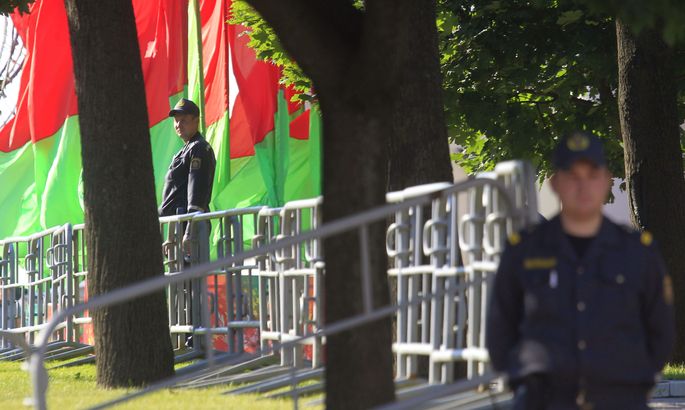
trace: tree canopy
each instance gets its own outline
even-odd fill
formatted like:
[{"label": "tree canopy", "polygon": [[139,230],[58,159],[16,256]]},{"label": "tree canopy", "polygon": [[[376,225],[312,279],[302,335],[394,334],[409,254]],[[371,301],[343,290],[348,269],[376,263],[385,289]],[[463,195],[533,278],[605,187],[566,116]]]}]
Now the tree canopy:
[{"label": "tree canopy", "polygon": [[[666,39],[678,45],[685,37],[685,29],[673,21],[685,8],[667,0],[650,3],[644,15],[636,12],[643,1],[605,2],[585,0],[547,2],[519,0],[508,1],[478,0],[467,3],[455,0],[437,0],[437,18],[446,119],[450,139],[465,149],[452,157],[468,174],[491,169],[498,162],[512,158],[525,158],[534,163],[541,179],[550,172],[549,155],[557,139],[566,132],[576,128],[592,131],[604,139],[612,173],[621,178],[624,172],[622,140],[617,107],[617,72],[614,15],[624,16],[639,30],[651,27],[664,19],[663,34]],[[295,98],[311,100],[314,95],[310,81],[286,53],[272,29],[244,1],[235,1],[233,8],[233,22],[249,26],[250,46],[255,49],[259,58],[271,61],[283,68],[283,82],[304,93]],[[677,77],[681,91],[685,75],[685,53],[677,49],[676,58]],[[680,91],[678,101],[685,101],[685,95]]]},{"label": "tree canopy", "polygon": [[2,0],[0,3],[0,14],[4,15],[8,15],[18,8],[20,12],[25,13],[29,13],[29,4],[33,3],[36,0]]},{"label": "tree canopy", "polygon": [[544,174],[549,170],[548,155],[555,143],[555,137],[581,125],[608,139],[608,150],[612,159],[612,171],[620,173],[620,146],[615,96],[616,74],[614,25],[606,18],[589,17],[585,10],[574,7],[547,6],[538,7],[525,1],[500,2],[476,1],[469,4],[451,0],[442,0],[438,19],[448,125],[452,139],[465,149],[454,157],[469,173],[490,169],[498,162],[510,158],[528,158]]},{"label": "tree canopy", "polygon": [[[530,2],[517,0],[508,2],[486,0],[472,2],[468,5],[452,0],[441,0],[438,15],[447,118],[451,137],[466,149],[454,157],[469,173],[489,169],[496,163],[508,158],[528,158],[539,169],[541,178],[550,172],[549,155],[558,137],[575,128],[582,128],[595,133],[604,139],[611,170],[615,176],[623,177],[623,153],[616,98],[617,92],[616,37],[614,18],[602,12],[589,1]],[[678,64],[682,73],[685,64]],[[681,84],[684,76],[678,75]]]},{"label": "tree canopy", "polygon": [[[622,21],[634,31],[638,33],[646,29],[655,29],[661,32],[666,43],[670,45],[682,44],[685,40],[685,27],[682,23],[685,18],[685,4],[680,0],[653,0],[647,1],[637,0],[563,0],[557,2],[571,4],[575,2],[588,6],[589,10],[595,13],[614,16]],[[545,0],[534,0],[539,4],[544,4]]]}]

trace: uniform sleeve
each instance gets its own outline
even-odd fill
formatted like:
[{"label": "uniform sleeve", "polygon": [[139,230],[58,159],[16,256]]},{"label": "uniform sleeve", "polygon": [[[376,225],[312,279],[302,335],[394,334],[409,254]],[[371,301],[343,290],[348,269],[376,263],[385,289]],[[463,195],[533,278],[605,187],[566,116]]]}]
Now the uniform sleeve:
[{"label": "uniform sleeve", "polygon": [[648,250],[648,260],[645,297],[645,302],[643,306],[643,318],[647,332],[647,339],[648,349],[655,373],[660,372],[671,354],[675,340],[675,329],[673,303],[673,292],[671,279],[666,270],[664,261],[653,243]]},{"label": "uniform sleeve", "polygon": [[486,331],[486,343],[494,370],[505,371],[509,368],[509,358],[512,351],[518,342],[519,338],[519,325],[522,318],[522,289],[518,277],[518,271],[521,267],[519,252],[516,245],[512,246],[508,245],[503,254],[495,277],[493,290],[487,318]]},{"label": "uniform sleeve", "polygon": [[210,199],[215,166],[215,158],[210,146],[197,144],[192,149],[190,153],[190,163],[189,170],[187,194],[188,212],[193,212],[197,211],[204,212],[208,211],[207,206]]}]

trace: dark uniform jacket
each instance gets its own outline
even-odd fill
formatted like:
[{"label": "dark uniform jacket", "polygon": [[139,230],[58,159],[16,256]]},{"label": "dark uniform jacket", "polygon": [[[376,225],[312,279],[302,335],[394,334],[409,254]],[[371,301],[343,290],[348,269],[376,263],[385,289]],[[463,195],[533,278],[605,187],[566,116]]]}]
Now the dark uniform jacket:
[{"label": "dark uniform jacket", "polygon": [[558,381],[596,386],[640,386],[650,388],[664,365],[674,344],[674,318],[670,277],[666,275],[664,264],[649,234],[633,232],[604,218],[599,232],[580,260],[562,229],[559,216],[518,235],[512,235],[503,255],[495,279],[487,326],[487,344],[493,368],[508,374],[512,382],[534,374],[550,375]]},{"label": "dark uniform jacket", "polygon": [[212,191],[216,162],[215,156],[212,148],[202,136],[198,133],[186,143],[174,157],[169,167],[165,180],[162,201],[159,211],[159,216],[166,216],[195,211],[208,212]]}]

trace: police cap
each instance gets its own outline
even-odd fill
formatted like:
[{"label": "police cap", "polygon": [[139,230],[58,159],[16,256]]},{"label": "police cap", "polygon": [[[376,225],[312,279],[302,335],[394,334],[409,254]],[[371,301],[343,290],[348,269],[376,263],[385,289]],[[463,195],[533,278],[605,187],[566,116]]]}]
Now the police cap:
[{"label": "police cap", "polygon": [[199,109],[197,105],[192,101],[183,97],[182,99],[178,101],[174,108],[169,112],[169,117],[172,117],[178,114],[190,114],[194,116],[199,116]]},{"label": "police cap", "polygon": [[554,168],[563,170],[568,169],[578,160],[586,160],[592,162],[597,166],[602,167],[606,165],[606,161],[601,140],[596,136],[590,133],[582,131],[574,131],[564,136],[556,147],[553,154],[552,163]]}]

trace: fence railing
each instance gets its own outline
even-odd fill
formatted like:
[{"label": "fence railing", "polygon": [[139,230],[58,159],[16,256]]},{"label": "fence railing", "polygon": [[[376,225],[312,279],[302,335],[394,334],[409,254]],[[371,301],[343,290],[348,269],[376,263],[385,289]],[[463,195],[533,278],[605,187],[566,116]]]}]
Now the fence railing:
[{"label": "fence railing", "polygon": [[[322,308],[319,302],[322,293],[324,265],[320,238],[302,243],[298,243],[271,253],[264,253],[257,258],[259,270],[260,332],[261,349],[266,350],[268,344],[275,341],[280,342],[299,339],[306,333],[316,332],[322,325]],[[257,234],[254,238],[253,247],[258,248],[270,243],[288,238],[295,237],[303,232],[318,228],[321,223],[321,198],[289,202],[281,208],[264,208],[259,212]],[[315,337],[294,345],[290,350],[281,349],[281,366],[303,367],[306,360],[314,368],[322,365],[322,338]]]},{"label": "fence railing", "polygon": [[498,181],[506,190],[498,189],[499,185],[484,183],[465,189],[461,186],[444,183],[424,185],[386,194],[389,202],[400,203],[409,199],[433,195],[430,207],[417,206],[403,209],[395,215],[387,230],[386,249],[393,265],[387,272],[396,282],[398,305],[424,294],[445,294],[441,299],[436,297],[398,310],[396,338],[393,348],[396,355],[397,379],[412,378],[419,374],[419,356],[428,357],[428,383],[448,383],[454,381],[454,362],[466,361],[468,378],[485,374],[488,357],[485,347],[484,324],[488,291],[507,235],[538,220],[532,169],[529,164],[519,161],[500,163],[493,172],[479,174],[477,179]]},{"label": "fence railing", "polygon": [[[280,354],[280,365],[295,370],[322,367],[324,335],[397,312],[397,333],[393,349],[397,357],[397,380],[416,377],[420,356],[429,358],[428,383],[441,384],[454,382],[454,363],[465,362],[468,369],[467,380],[479,380],[488,375],[483,323],[487,313],[487,295],[504,239],[508,234],[538,219],[532,170],[523,162],[501,163],[493,172],[459,184],[433,184],[388,194],[388,205],[321,226],[321,198],[291,202],[280,208],[260,207],[160,218],[160,227],[164,240],[166,275],[82,302],[86,251],[82,226],[64,226],[64,243],[57,234],[52,250],[48,266],[69,271],[41,284],[61,284],[62,276],[71,277],[71,304],[60,304],[58,315],[38,316],[38,328],[25,329],[4,321],[2,330],[14,332],[0,340],[9,348],[16,346],[16,333],[25,334],[34,345],[32,357],[35,405],[44,407],[43,359],[57,338],[67,336],[54,330],[67,329],[69,323],[80,325],[90,322],[83,312],[129,299],[166,287],[168,294],[170,328],[176,348],[187,342],[188,334],[205,336],[192,342],[195,355],[204,354],[209,364],[216,363],[214,351],[219,340],[224,343],[221,349],[235,355],[244,354],[244,330],[259,330],[258,355]],[[398,283],[395,304],[339,323],[324,324],[320,300],[325,274],[322,239],[348,230],[358,230],[362,236],[368,224],[381,219],[390,221],[386,241],[390,265],[388,275]],[[29,238],[1,241],[3,255],[0,265],[3,281],[0,285],[4,306],[12,289],[30,290],[33,282],[17,279],[15,272],[35,266],[18,263],[16,246]],[[71,340],[83,340],[83,331],[74,331]],[[371,294],[365,277],[363,294]],[[40,337],[35,341],[33,334],[40,329]],[[62,243],[68,257],[62,257]]]},{"label": "fence railing", "polygon": [[[198,280],[170,285],[167,290],[170,328],[174,347],[179,348],[191,343],[196,353],[208,348],[214,348],[238,354],[244,350],[244,329],[256,330],[259,326],[253,302],[252,284],[257,265],[245,260],[238,260],[229,265],[222,266],[206,277]],[[245,242],[254,236],[257,216],[262,207],[252,207],[239,209],[164,217],[160,218],[160,227],[164,241],[163,250],[167,275],[177,274],[191,267],[241,253],[244,249]],[[211,335],[211,346],[199,345],[190,340],[190,335]],[[206,308],[209,313],[209,326],[201,325],[202,312]]]},{"label": "fence railing", "polygon": [[[0,329],[25,336],[28,343],[32,343],[36,333],[43,328],[54,312],[87,300],[87,250],[84,224],[72,226],[68,224],[25,237],[14,237],[0,241]],[[240,260],[230,266],[222,266],[206,279],[171,286],[167,289],[170,329],[176,348],[183,347],[190,335],[212,335],[211,347],[239,354],[244,348],[244,331],[251,328],[256,335],[259,327],[255,297],[251,291],[256,280],[256,264]],[[261,206],[201,214],[197,213],[160,218],[160,228],[165,239],[163,246],[165,270],[167,275],[173,275],[194,266],[241,252],[255,234],[256,218]],[[81,353],[90,353],[93,349],[82,349],[93,344],[92,324],[87,310],[66,318],[51,338],[50,350],[59,352],[61,358]],[[23,356],[21,349],[17,349],[12,339],[0,335],[0,359],[17,359]],[[208,326],[201,325],[201,311],[206,308],[211,312]],[[199,353],[207,346],[201,343],[192,350]],[[67,354],[66,349],[75,350]],[[204,291],[207,297],[200,297]]]},{"label": "fence railing", "polygon": [[[33,342],[35,333],[41,330],[56,311],[66,309],[75,303],[73,297],[75,284],[71,264],[72,242],[71,225],[55,227],[30,236],[9,238],[0,241],[1,256],[0,261],[0,326],[26,335],[28,344]],[[56,328],[59,332],[54,335],[53,340],[65,343],[75,343],[76,339],[74,331],[73,318],[68,318]],[[0,358],[6,355],[12,355],[12,343],[4,338],[0,338]]]}]

